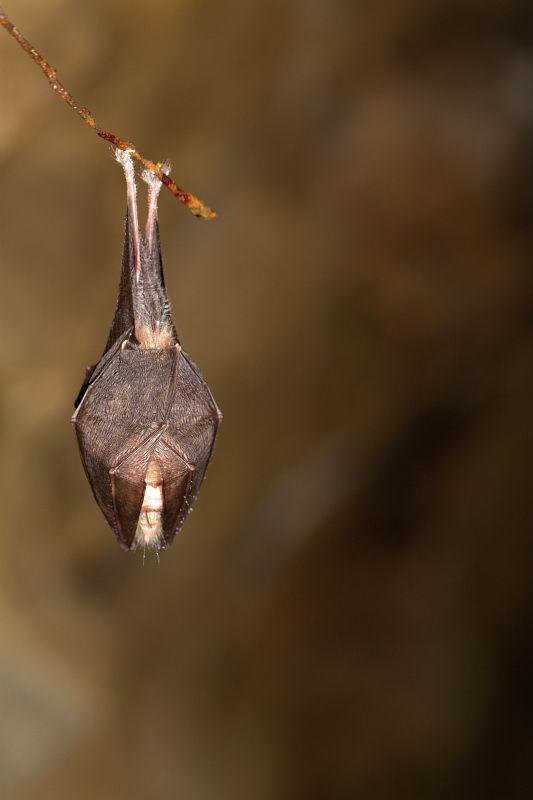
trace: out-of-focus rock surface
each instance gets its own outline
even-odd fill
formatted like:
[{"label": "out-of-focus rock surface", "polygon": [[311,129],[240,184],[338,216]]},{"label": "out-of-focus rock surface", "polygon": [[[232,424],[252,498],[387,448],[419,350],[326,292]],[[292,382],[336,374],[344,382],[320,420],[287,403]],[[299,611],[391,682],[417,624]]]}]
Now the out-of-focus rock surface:
[{"label": "out-of-focus rock surface", "polygon": [[531,587],[533,498],[533,302],[531,213],[533,176],[533,63],[530,3],[313,0],[207,3],[167,0],[6,2],[8,13],[59,70],[59,77],[102,123],[155,159],[172,158],[175,179],[220,211],[216,224],[196,221],[168,195],[162,197],[160,219],[168,288],[182,341],[206,374],[226,418],[195,512],[162,562],[121,553],[90,495],[68,420],[85,367],[100,355],[114,310],[125,208],[123,178],[111,152],[54,97],[36,68],[4,33],[0,34],[1,313],[0,318],[0,796],[9,800],[155,800],[180,797],[198,800],[450,800],[530,798],[533,791],[533,591]]}]

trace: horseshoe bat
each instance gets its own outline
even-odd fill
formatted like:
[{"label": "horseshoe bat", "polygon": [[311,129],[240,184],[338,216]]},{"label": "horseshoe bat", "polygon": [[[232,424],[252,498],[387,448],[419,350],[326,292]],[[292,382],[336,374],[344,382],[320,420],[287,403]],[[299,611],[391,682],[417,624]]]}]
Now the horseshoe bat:
[{"label": "horseshoe bat", "polygon": [[104,353],[97,365],[89,368],[75,403],[75,412],[72,419],[84,468],[96,500],[123,549],[152,548],[158,551],[170,545],[192,507],[205,474],[222,416],[210,390],[197,367],[181,346],[171,316],[164,281],[157,215],[157,201],[161,182],[147,170],[141,175],[148,185],[148,210],[145,235],[139,229],[136,186],[132,158],[128,151],[116,150],[116,158],[124,169],[127,192],[126,228],[117,307]]}]

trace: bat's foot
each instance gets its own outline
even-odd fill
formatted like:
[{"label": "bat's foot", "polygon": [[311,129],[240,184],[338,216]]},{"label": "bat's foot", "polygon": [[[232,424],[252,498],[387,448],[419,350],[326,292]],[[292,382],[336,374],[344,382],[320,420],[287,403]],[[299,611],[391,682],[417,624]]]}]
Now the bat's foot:
[{"label": "bat's foot", "polygon": [[117,162],[121,164],[125,172],[129,172],[133,178],[134,172],[134,165],[132,155],[133,149],[128,149],[124,150],[120,148],[115,148],[115,158]]},{"label": "bat's foot", "polygon": [[[154,190],[156,198],[159,193],[162,183],[159,177],[155,173],[148,169],[144,169],[142,173],[142,179],[148,184],[150,193]],[[171,169],[171,165],[170,161],[165,161],[159,165],[162,172],[166,175],[170,175]]]}]

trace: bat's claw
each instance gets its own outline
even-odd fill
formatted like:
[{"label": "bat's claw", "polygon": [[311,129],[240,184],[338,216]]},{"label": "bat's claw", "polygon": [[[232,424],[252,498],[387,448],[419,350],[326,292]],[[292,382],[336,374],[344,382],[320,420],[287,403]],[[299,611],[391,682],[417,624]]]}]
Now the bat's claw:
[{"label": "bat's claw", "polygon": [[125,150],[117,147],[115,150],[115,158],[117,162],[121,164],[121,165],[125,171],[127,170],[133,172],[134,168],[133,163],[133,159],[131,154],[135,151],[131,148]]}]

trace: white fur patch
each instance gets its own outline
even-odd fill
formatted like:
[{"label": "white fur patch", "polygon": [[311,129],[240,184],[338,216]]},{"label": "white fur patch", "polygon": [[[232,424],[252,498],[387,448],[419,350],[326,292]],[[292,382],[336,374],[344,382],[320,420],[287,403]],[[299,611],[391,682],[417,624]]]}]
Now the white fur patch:
[{"label": "white fur patch", "polygon": [[145,490],[141,510],[133,543],[133,547],[152,548],[157,550],[161,548],[163,540],[162,520],[163,508],[163,495],[161,474],[156,460],[152,458],[148,467],[145,482]]}]

